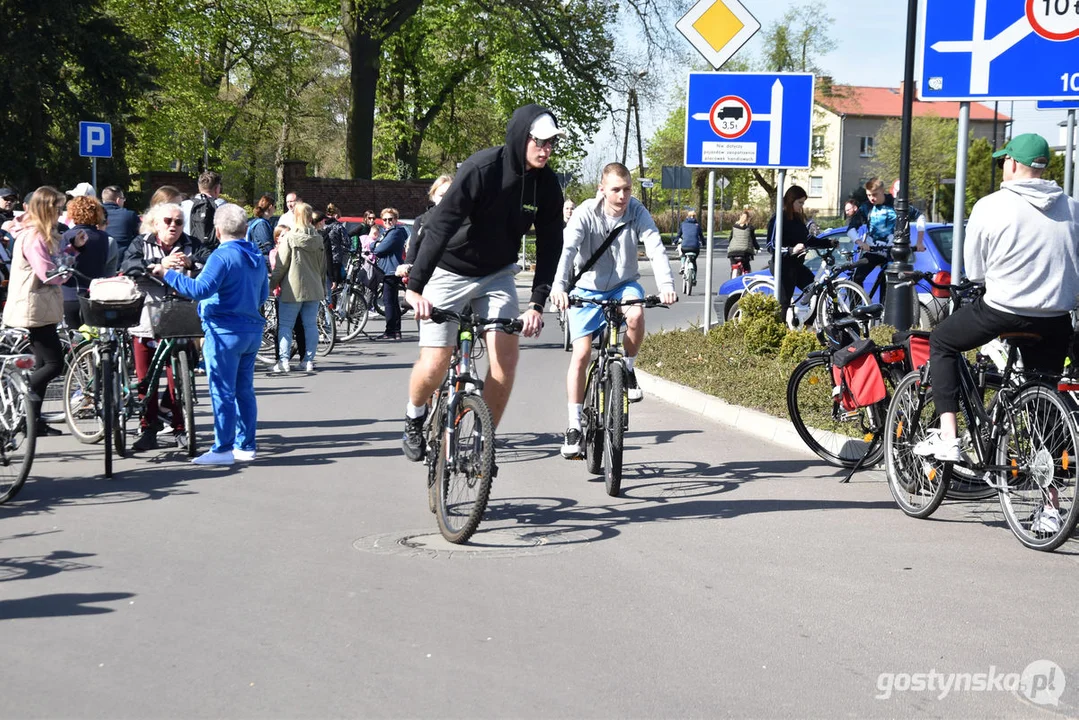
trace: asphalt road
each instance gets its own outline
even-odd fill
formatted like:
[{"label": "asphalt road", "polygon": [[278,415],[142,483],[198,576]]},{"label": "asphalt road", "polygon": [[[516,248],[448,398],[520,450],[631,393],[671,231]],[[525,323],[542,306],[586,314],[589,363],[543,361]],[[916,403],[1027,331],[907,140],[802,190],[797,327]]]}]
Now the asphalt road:
[{"label": "asphalt road", "polygon": [[[1036,717],[1079,714],[1079,651],[1073,638],[1079,582],[1074,541],[1052,555],[1026,551],[1011,537],[994,502],[945,505],[931,521],[913,521],[896,510],[879,473],[862,473],[848,486],[818,460],[708,422],[651,397],[631,409],[623,498],[609,498],[582,465],[557,456],[566,417],[562,386],[566,363],[552,321],[541,339],[525,342],[517,387],[500,431],[499,474],[485,521],[469,548],[443,544],[426,505],[424,468],[405,461],[399,449],[405,389],[415,345],[361,342],[338,349],[312,374],[259,379],[259,460],[248,466],[196,469],[171,450],[121,462],[115,480],[102,479],[102,450],[65,437],[44,439],[31,481],[14,503],[0,508],[0,689],[4,718],[387,717]],[[1043,675],[1051,689],[1068,680],[1057,705],[1035,705],[1017,685],[1024,670],[1039,660],[1057,664],[1059,675]],[[990,690],[941,689],[954,672],[975,688],[986,676]],[[667,312],[660,324],[691,319],[695,299]],[[199,407],[203,446],[209,441],[208,400]]]}]

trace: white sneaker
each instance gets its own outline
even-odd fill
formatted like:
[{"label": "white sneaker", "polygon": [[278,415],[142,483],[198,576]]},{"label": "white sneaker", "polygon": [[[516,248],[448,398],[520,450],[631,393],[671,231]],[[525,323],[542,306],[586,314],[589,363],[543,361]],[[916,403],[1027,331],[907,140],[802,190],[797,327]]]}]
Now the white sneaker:
[{"label": "white sneaker", "polygon": [[1058,509],[1052,506],[1045,506],[1035,511],[1031,525],[1031,532],[1050,535],[1055,534],[1060,531],[1062,524],[1062,519]]},{"label": "white sneaker", "polygon": [[286,373],[290,372],[290,366],[288,362],[277,362],[270,371],[273,374],[277,374]]},{"label": "white sneaker", "polygon": [[566,459],[575,459],[580,457],[582,453],[582,431],[578,428],[568,428],[565,433],[565,439],[561,451],[562,457]]},{"label": "white sneaker", "polygon": [[313,361],[309,361],[304,364],[303,368],[305,372],[315,372],[315,365]]},{"label": "white sneaker", "polygon": [[925,438],[914,445],[911,451],[916,455],[924,457],[933,457],[940,462],[957,462],[961,460],[958,438],[946,439],[942,437],[939,429],[930,429]]},{"label": "white sneaker", "polygon": [[236,448],[232,451],[233,459],[237,462],[250,462],[255,460],[256,456],[256,450],[245,450]]},{"label": "white sneaker", "polygon": [[234,462],[234,455],[233,451],[221,452],[215,452],[211,450],[193,459],[191,462],[197,465],[232,465]]}]

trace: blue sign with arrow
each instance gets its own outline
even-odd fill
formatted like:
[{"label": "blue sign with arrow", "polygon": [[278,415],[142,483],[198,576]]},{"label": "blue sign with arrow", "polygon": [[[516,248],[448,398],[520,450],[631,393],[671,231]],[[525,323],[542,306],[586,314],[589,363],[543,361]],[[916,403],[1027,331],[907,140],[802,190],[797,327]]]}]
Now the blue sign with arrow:
[{"label": "blue sign with arrow", "polygon": [[690,73],[688,82],[685,166],[692,167],[734,168],[809,168],[810,156],[814,94],[814,76],[808,73]]},{"label": "blue sign with arrow", "polygon": [[923,0],[919,27],[922,67],[918,91],[920,100],[982,101],[991,100],[1062,100],[1079,97],[1079,1],[1070,0]]}]

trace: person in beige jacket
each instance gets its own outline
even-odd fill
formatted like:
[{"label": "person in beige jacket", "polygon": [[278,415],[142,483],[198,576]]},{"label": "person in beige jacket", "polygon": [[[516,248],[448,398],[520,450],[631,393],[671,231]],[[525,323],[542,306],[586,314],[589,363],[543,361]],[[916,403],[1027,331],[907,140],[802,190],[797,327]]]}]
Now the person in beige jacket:
[{"label": "person in beige jacket", "polygon": [[279,337],[278,362],[271,372],[278,373],[289,372],[294,326],[298,315],[303,326],[305,345],[302,362],[305,372],[313,372],[318,333],[316,321],[319,303],[325,296],[326,259],[323,238],[312,225],[312,208],[305,203],[297,202],[292,209],[295,226],[281,238],[277,248],[276,262],[271,277],[270,285],[271,291],[279,287],[278,318]]},{"label": "person in beige jacket", "polygon": [[[58,269],[58,258],[61,254],[61,238],[57,228],[58,219],[65,206],[65,195],[52,187],[42,186],[35,191],[26,212],[16,220],[7,300],[3,314],[4,325],[28,329],[31,349],[36,359],[35,369],[29,379],[34,414],[37,419],[37,435],[60,435],[60,431],[42,422],[40,418],[41,404],[48,384],[63,372],[63,353],[57,329],[63,317],[63,297],[61,287],[68,275],[49,276]],[[72,240],[74,247],[82,247],[87,241],[87,233],[79,232]]]}]

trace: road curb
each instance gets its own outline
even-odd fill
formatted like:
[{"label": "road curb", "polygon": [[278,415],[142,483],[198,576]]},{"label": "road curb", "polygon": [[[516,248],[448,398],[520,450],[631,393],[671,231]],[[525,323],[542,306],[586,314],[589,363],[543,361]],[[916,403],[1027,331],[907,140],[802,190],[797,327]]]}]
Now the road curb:
[{"label": "road curb", "polygon": [[789,420],[777,418],[759,411],[731,404],[713,396],[642,371],[638,366],[635,371],[641,389],[652,396],[718,423],[723,424],[808,456],[817,457],[797,434]]}]

